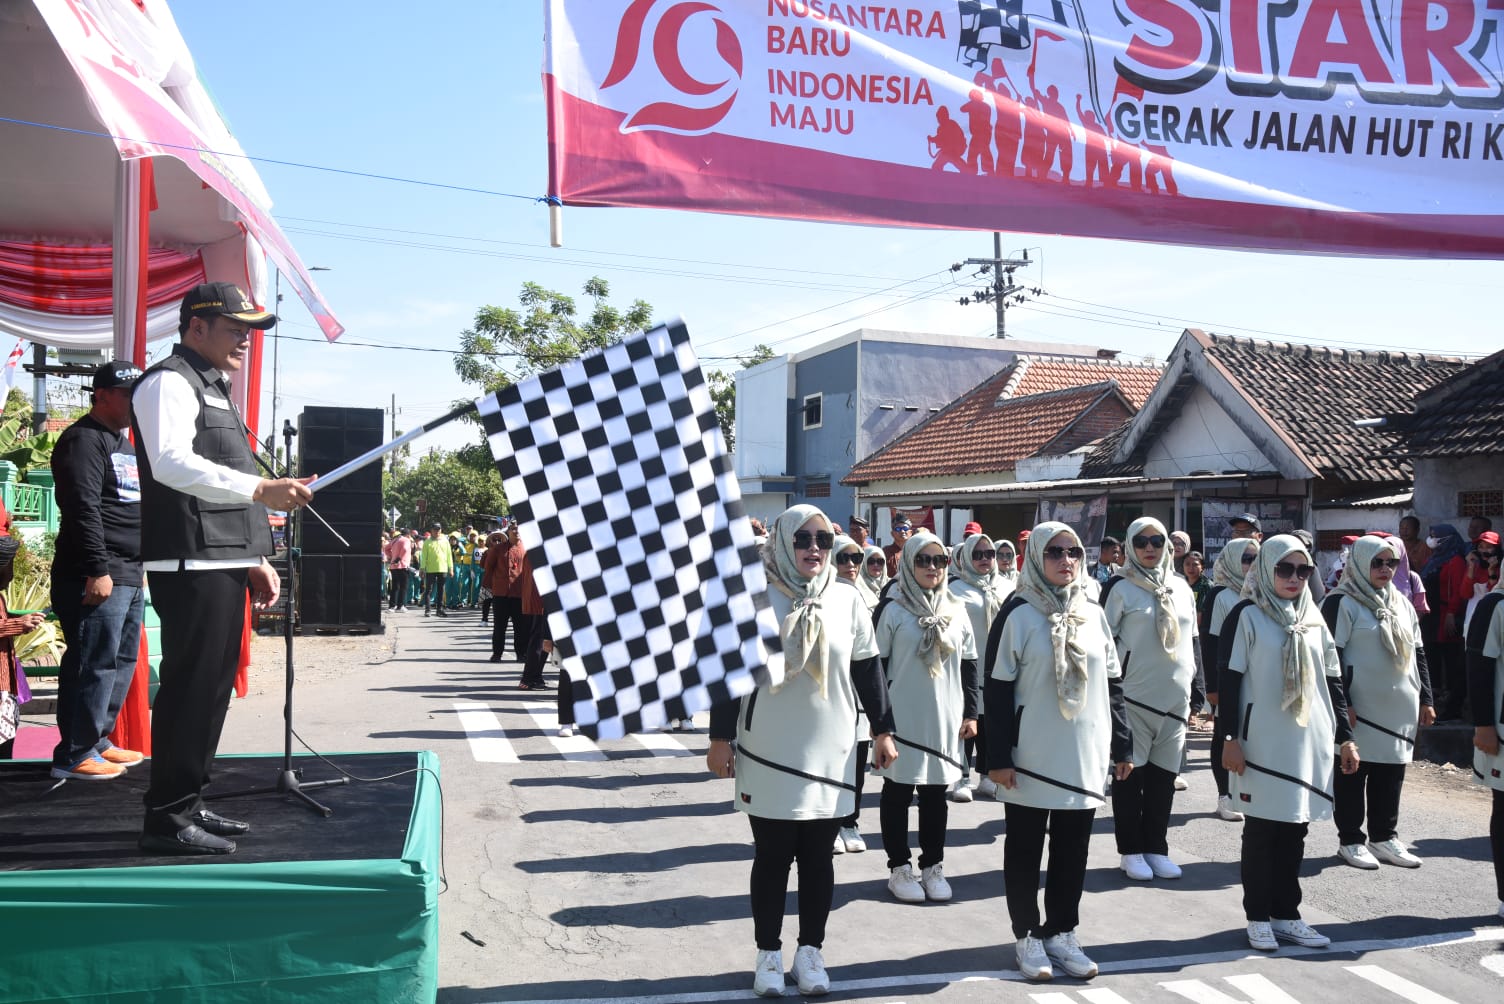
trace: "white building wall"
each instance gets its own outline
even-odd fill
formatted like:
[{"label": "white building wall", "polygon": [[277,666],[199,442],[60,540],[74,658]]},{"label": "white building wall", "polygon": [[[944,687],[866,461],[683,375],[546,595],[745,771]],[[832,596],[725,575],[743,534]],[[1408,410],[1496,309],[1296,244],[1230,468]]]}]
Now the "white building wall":
[{"label": "white building wall", "polygon": [[[1413,504],[1414,510],[1422,525],[1422,532],[1433,523],[1450,523],[1465,535],[1468,519],[1457,515],[1458,492],[1497,490],[1504,489],[1504,476],[1500,475],[1499,455],[1450,458],[1417,458],[1414,462],[1415,484]],[[1486,514],[1494,521],[1496,531],[1504,524],[1504,513]]]},{"label": "white building wall", "polygon": [[739,478],[788,475],[787,416],[792,387],[793,369],[788,356],[781,356],[736,373],[736,443],[734,455],[734,470]]},{"label": "white building wall", "polygon": [[1239,428],[1204,388],[1197,385],[1182,407],[1181,412],[1150,447],[1146,457],[1144,473],[1148,478],[1171,478],[1209,472],[1270,470],[1277,468]]}]

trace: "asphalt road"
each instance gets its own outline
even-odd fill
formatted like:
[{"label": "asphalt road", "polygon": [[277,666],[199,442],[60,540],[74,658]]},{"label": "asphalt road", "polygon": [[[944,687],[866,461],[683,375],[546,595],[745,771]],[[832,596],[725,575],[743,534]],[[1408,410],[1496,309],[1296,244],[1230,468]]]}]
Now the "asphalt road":
[{"label": "asphalt road", "polygon": [[[396,614],[385,637],[298,639],[295,725],[300,736],[319,751],[435,750],[443,772],[446,890],[440,897],[440,1001],[686,1002],[749,999],[754,946],[746,896],[751,849],[749,825],[730,806],[730,784],[706,773],[704,715],[695,734],[665,733],[600,743],[554,736],[553,696],[517,690],[518,663],[489,663],[489,631],[471,611],[443,619]],[[1098,814],[1078,935],[1103,972],[1089,984],[1061,977],[1044,986],[1018,978],[1002,890],[1003,806],[986,800],[951,807],[946,869],[956,897],[948,904],[904,905],[889,898],[877,824],[877,784],[869,785],[861,819],[870,851],[837,858],[837,894],[824,951],[837,999],[956,1002],[1013,999],[1051,1004],[1140,1002],[1496,1001],[1504,994],[1504,920],[1498,916],[1487,839],[1488,796],[1461,773],[1427,765],[1412,766],[1402,807],[1401,835],[1426,862],[1422,869],[1361,872],[1338,862],[1332,824],[1313,825],[1303,871],[1304,917],[1334,940],[1332,949],[1253,953],[1244,939],[1238,871],[1239,825],[1217,820],[1204,736],[1193,741],[1188,791],[1178,795],[1170,845],[1186,876],[1178,882],[1130,883],[1118,872],[1109,811]],[[258,638],[250,696],[233,704],[221,752],[281,751],[283,643]],[[786,962],[791,963],[797,924],[792,902],[784,929]]]}]

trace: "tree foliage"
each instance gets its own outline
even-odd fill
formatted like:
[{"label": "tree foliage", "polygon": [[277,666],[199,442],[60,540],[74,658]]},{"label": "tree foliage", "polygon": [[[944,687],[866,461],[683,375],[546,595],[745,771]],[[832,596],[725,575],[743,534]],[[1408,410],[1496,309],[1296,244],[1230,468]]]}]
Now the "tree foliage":
[{"label": "tree foliage", "polygon": [[[453,451],[436,450],[424,455],[413,465],[401,465],[387,476],[383,508],[397,508],[400,513],[397,522],[399,526],[424,528],[437,521],[447,530],[463,526],[475,514],[503,515],[508,511],[500,477],[485,446],[476,444]],[[421,500],[427,504],[421,514],[417,503]]]},{"label": "tree foliage", "polygon": [[590,301],[589,315],[582,315],[574,297],[525,281],[518,296],[519,308],[486,305],[477,312],[472,327],[461,334],[461,354],[455,357],[454,367],[461,380],[490,393],[593,350],[621,341],[625,336],[652,324],[652,306],[639,299],[624,311],[609,304],[609,282],[594,276],[583,285],[583,293]]},{"label": "tree foliage", "polygon": [[[735,449],[735,376],[720,369],[708,372],[707,377],[718,420],[729,452]],[[743,369],[752,367],[773,357],[774,351],[766,344],[757,344],[749,355],[737,357]]]}]

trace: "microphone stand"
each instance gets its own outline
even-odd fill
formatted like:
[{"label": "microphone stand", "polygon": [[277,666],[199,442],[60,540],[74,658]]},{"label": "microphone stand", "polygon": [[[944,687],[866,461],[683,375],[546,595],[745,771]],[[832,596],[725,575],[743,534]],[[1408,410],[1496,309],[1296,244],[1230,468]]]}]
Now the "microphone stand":
[{"label": "microphone stand", "polygon": [[[290,795],[324,817],[331,817],[334,811],[305,793],[309,790],[350,783],[347,777],[307,782],[301,781],[301,771],[292,768],[294,661],[294,623],[298,549],[293,546],[299,510],[295,508],[288,511],[286,530],[288,548],[287,577],[283,584],[283,631],[285,646],[284,747],[283,762],[275,785],[234,792],[205,796],[206,801],[212,799],[275,793]],[[284,420],[284,461],[290,474],[292,440],[296,432],[290,420]],[[276,472],[257,456],[258,461],[274,479]]]}]

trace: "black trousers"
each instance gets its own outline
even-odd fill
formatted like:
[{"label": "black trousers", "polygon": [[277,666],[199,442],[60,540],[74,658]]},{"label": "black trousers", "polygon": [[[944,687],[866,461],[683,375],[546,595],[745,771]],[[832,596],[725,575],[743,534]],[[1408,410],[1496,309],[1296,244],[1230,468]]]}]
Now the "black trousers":
[{"label": "black trousers", "polygon": [[1221,726],[1217,725],[1214,729],[1210,745],[1211,767],[1219,796],[1225,796],[1230,794],[1229,781],[1229,771],[1223,766],[1222,759],[1224,744],[1224,736]]},{"label": "black trousers", "polygon": [[1241,853],[1241,874],[1245,915],[1248,921],[1291,920],[1300,919],[1299,908],[1302,898],[1299,876],[1309,824],[1275,821],[1247,815],[1244,823]]},{"label": "black trousers", "polygon": [[547,658],[541,647],[547,633],[545,616],[522,614],[519,635],[520,656],[523,662],[521,682],[531,684],[541,685],[545,682],[543,670]]},{"label": "black trousers", "polygon": [[985,778],[987,774],[985,736],[985,715],[977,715],[977,735],[972,739],[967,739],[963,741],[964,751],[963,762],[971,766]]},{"label": "black trousers", "polygon": [[1364,843],[1365,800],[1368,829],[1367,839],[1379,843],[1396,836],[1400,799],[1407,765],[1376,763],[1363,761],[1355,774],[1344,774],[1339,770],[1334,773],[1334,820],[1337,826],[1340,845]]},{"label": "black trousers", "polygon": [[750,884],[750,894],[756,943],[759,950],[778,951],[781,947],[781,931],[791,866],[798,861],[798,897],[799,929],[797,945],[822,948],[833,898],[834,876],[832,848],[839,826],[839,820],[781,820],[749,816],[755,847]]},{"label": "black trousers", "polygon": [[1443,675],[1446,685],[1446,692],[1442,709],[1438,715],[1438,719],[1462,718],[1467,697],[1467,679],[1465,645],[1461,640],[1439,642],[1442,657]]},{"label": "black trousers", "polygon": [[910,863],[911,854],[908,844],[908,813],[917,789],[919,808],[919,835],[920,853],[918,864],[921,869],[943,862],[948,819],[947,784],[909,785],[886,779],[880,797],[880,818],[881,834],[890,870]]},{"label": "black trousers", "polygon": [[1492,809],[1490,819],[1490,837],[1496,882],[1496,891],[1501,904],[1504,904],[1504,790],[1494,789],[1492,793]]},{"label": "black trousers", "polygon": [[[1004,878],[1006,899],[1015,940],[1030,934],[1041,939],[1076,929],[1078,923],[1095,809],[1049,810],[1005,802]],[[1044,890],[1045,921],[1041,924],[1039,901],[1040,871],[1047,831],[1049,836],[1049,857]]]},{"label": "black trousers", "polygon": [[491,649],[492,656],[499,658],[505,654],[506,629],[510,623],[513,628],[513,648],[515,656],[520,660],[525,650],[521,635],[523,629],[520,597],[495,596],[493,600],[492,610],[493,626]]},{"label": "black trousers", "polygon": [[391,579],[389,593],[389,610],[401,606],[405,606],[408,586],[408,580],[410,572],[410,568],[390,568]]},{"label": "black trousers", "polygon": [[556,709],[558,722],[562,726],[576,724],[572,692],[572,683],[568,673],[561,665],[559,673],[558,688],[556,698]]},{"label": "black trousers", "polygon": [[859,819],[865,778],[868,770],[872,743],[870,740],[860,740],[857,744],[857,770],[855,780],[855,806],[852,814],[840,821],[840,827],[857,828]]},{"label": "black trousers", "polygon": [[160,616],[162,657],[159,666],[159,688],[153,703],[151,722],[152,751],[150,783],[144,797],[146,809],[144,830],[167,837],[192,824],[190,816],[203,808],[201,792],[208,780],[226,716],[240,654],[249,568],[194,571],[149,573],[153,604]]},{"label": "black trousers", "polygon": [[1168,854],[1167,831],[1173,801],[1175,774],[1153,764],[1147,763],[1134,769],[1125,780],[1113,780],[1111,797],[1116,843],[1119,854]]},{"label": "black trousers", "polygon": [[431,602],[439,616],[447,616],[444,597],[447,574],[442,572],[424,572],[423,605],[425,614],[429,614]]}]

